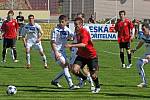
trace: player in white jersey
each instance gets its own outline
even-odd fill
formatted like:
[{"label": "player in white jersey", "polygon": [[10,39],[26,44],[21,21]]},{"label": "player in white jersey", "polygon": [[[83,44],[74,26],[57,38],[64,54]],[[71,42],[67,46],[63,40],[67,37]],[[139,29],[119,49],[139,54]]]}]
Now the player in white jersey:
[{"label": "player in white jersey", "polygon": [[38,50],[39,50],[39,52],[42,57],[42,59],[44,63],[44,68],[48,69],[46,68],[48,68],[47,64],[47,60],[41,44],[41,40],[43,32],[43,31],[40,25],[34,22],[34,15],[29,15],[28,17],[29,23],[24,26],[21,32],[23,39],[24,46],[26,49],[26,54],[27,64],[27,68],[31,68],[30,59],[30,48],[33,47]]},{"label": "player in white jersey", "polygon": [[70,31],[70,29],[66,26],[68,22],[68,18],[64,15],[60,15],[59,18],[59,24],[54,30],[51,34],[51,41],[52,55],[56,62],[62,67],[63,71],[62,71],[59,73],[57,75],[51,82],[51,84],[57,86],[57,87],[61,87],[61,86],[58,82],[61,77],[64,76],[65,76],[66,79],[68,83],[70,89],[74,89],[77,87],[75,86],[74,85],[72,81],[71,76],[69,72],[69,64],[67,60],[66,52],[65,47],[64,47],[67,42],[68,39],[72,38],[74,34]]},{"label": "player in white jersey", "polygon": [[140,40],[135,48],[136,49],[131,50],[133,53],[138,50],[138,49],[142,47],[143,44],[145,44],[146,51],[143,56],[139,59],[138,58],[137,64],[137,68],[139,72],[140,77],[141,75],[142,84],[141,82],[138,86],[137,84],[137,87],[141,87],[142,88],[147,86],[147,84],[145,76],[144,68],[143,68],[146,63],[147,65],[150,61],[150,28],[149,24],[145,23],[142,25],[142,27],[143,35],[142,35]]}]

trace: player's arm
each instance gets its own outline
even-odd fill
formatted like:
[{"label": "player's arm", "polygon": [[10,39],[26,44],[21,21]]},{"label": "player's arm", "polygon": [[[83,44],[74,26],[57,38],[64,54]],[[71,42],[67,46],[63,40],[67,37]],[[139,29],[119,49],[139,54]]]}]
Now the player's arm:
[{"label": "player's arm", "polygon": [[87,36],[88,32],[87,34],[85,30],[83,34],[82,33],[83,37],[82,35],[81,43],[67,44],[64,46],[68,48],[73,47],[77,48],[86,47],[86,46],[88,43],[88,36],[87,38],[88,34]]},{"label": "player's arm", "polygon": [[41,27],[39,29],[39,33],[41,34],[38,34],[38,38],[36,42],[38,42],[36,43],[40,42],[44,33]]},{"label": "player's arm", "polygon": [[135,29],[133,24],[130,20],[129,22],[129,26],[131,38],[131,41],[134,37],[135,33]]},{"label": "player's arm", "polygon": [[139,49],[141,48],[144,43],[142,40],[140,40],[135,48],[130,51],[133,53]]},{"label": "player's arm", "polygon": [[55,32],[55,31],[51,33],[51,38],[50,43],[53,53],[54,51],[55,56],[55,60],[59,60],[59,59],[61,55],[57,50],[56,40],[57,36]]},{"label": "player's arm", "polygon": [[22,38],[23,44],[24,42],[24,47],[26,47],[27,40],[26,37],[27,33],[26,35],[25,27],[23,27],[21,32]]}]

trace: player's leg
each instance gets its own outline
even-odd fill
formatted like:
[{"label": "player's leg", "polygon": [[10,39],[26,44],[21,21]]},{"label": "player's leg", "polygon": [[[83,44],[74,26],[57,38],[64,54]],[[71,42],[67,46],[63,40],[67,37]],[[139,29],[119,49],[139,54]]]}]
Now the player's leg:
[{"label": "player's leg", "polygon": [[44,63],[44,68],[47,69],[48,69],[47,63],[47,59],[43,50],[43,48],[41,44],[42,43],[39,43],[35,46],[37,46],[37,50],[38,49]]},{"label": "player's leg", "polygon": [[5,56],[6,58],[7,47],[8,43],[8,39],[5,39],[4,37],[3,42],[3,46],[2,57],[2,61],[1,62],[5,63],[6,61]]},{"label": "player's leg", "polygon": [[33,46],[29,43],[27,43],[26,46],[26,57],[27,65],[27,69],[31,68],[30,57],[30,48]]},{"label": "player's leg", "polygon": [[121,47],[122,43],[120,45],[120,59],[122,64],[122,68],[123,68],[127,67],[125,66],[124,57],[124,48]]},{"label": "player's leg", "polygon": [[68,83],[70,89],[74,89],[75,88],[73,83],[72,80],[71,76],[69,72],[69,65],[67,61],[65,56],[61,56],[58,61],[59,64],[60,62],[60,66],[63,68],[64,74],[64,75]]},{"label": "player's leg", "polygon": [[84,75],[83,74],[82,72],[81,74],[81,66],[83,69],[83,66],[85,66],[84,60],[85,61],[84,59],[78,56],[76,57],[78,58],[76,58],[74,63],[72,67],[72,73],[78,77],[82,79],[80,80],[81,82],[79,83],[84,83],[82,82],[88,78]]},{"label": "player's leg", "polygon": [[143,66],[148,63],[149,63],[150,59],[150,55],[148,55],[143,59],[139,59],[137,62],[137,67],[139,74],[141,77],[142,83],[141,83],[138,85],[136,86],[141,87],[146,87],[147,86],[146,77],[145,79],[145,74]]},{"label": "player's leg", "polygon": [[89,70],[87,66],[84,66],[83,71],[83,72],[87,77],[87,79],[90,83],[93,88],[94,86],[94,84],[91,76]]},{"label": "player's leg", "polygon": [[51,85],[54,85],[60,88],[61,87],[62,87],[59,83],[60,79],[64,76],[64,71],[61,71],[61,72],[57,74],[53,80],[51,81]]},{"label": "player's leg", "polygon": [[130,46],[130,42],[126,42],[125,45],[126,45],[126,49],[128,58],[128,63],[127,68],[130,68],[132,66],[131,59],[131,53]]},{"label": "player's leg", "polygon": [[12,45],[11,43],[12,54],[14,58],[14,62],[18,62],[17,57],[16,42],[16,39],[12,39],[11,41]]},{"label": "player's leg", "polygon": [[[91,92],[94,93],[99,93],[100,89],[100,85],[98,75],[99,66],[98,65],[98,58],[97,57],[93,59],[89,61],[88,60],[88,65],[91,76],[93,81],[94,81],[95,85],[95,90]],[[92,90],[92,89],[91,88],[91,90]]]}]

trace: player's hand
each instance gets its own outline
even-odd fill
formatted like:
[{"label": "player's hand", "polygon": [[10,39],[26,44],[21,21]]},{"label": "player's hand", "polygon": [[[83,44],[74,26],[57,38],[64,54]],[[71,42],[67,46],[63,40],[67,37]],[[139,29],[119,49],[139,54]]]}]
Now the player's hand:
[{"label": "player's hand", "polygon": [[57,52],[56,51],[55,56],[56,61],[60,59],[61,55],[61,53]]},{"label": "player's hand", "polygon": [[36,43],[38,43],[42,40],[38,39],[37,38]]},{"label": "player's hand", "polygon": [[132,49],[131,52],[131,53],[135,53],[136,51],[136,49]]},{"label": "player's hand", "polygon": [[67,48],[71,48],[73,46],[70,44],[66,44],[65,47]]}]

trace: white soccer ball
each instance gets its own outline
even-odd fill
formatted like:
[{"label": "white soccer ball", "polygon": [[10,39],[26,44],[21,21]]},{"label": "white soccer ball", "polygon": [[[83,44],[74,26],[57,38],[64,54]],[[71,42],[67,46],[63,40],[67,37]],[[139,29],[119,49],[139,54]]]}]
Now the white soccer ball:
[{"label": "white soccer ball", "polygon": [[15,86],[9,85],[7,88],[6,93],[9,95],[13,95],[17,93],[17,88]]}]

